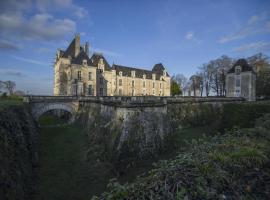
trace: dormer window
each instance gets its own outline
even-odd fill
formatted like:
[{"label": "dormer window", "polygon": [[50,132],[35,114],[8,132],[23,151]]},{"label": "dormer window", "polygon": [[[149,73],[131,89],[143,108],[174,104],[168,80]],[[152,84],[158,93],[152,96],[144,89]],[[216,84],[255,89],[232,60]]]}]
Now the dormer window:
[{"label": "dormer window", "polygon": [[99,58],[98,68],[103,71],[104,69],[104,62],[102,58],[100,60]]},{"label": "dormer window", "polygon": [[131,75],[134,79],[135,75],[135,71],[131,71]]},{"label": "dormer window", "polygon": [[241,66],[236,66],[235,68],[235,72],[238,76],[241,72]]},{"label": "dormer window", "polygon": [[144,73],[143,75],[143,79],[146,79],[146,75]]},{"label": "dormer window", "polygon": [[155,80],[156,78],[156,74],[152,74],[152,79]]},{"label": "dormer window", "polygon": [[119,75],[122,76],[122,71],[121,72],[120,70]]},{"label": "dormer window", "polygon": [[86,66],[87,64],[87,60],[83,60],[83,66]]},{"label": "dormer window", "polygon": [[167,73],[166,70],[163,70],[163,76],[166,76]]}]

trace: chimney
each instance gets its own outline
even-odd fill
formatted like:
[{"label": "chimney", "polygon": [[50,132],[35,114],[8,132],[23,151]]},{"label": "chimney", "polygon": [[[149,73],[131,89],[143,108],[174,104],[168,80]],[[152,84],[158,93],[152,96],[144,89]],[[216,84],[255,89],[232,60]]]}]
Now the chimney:
[{"label": "chimney", "polygon": [[89,43],[87,41],[84,46],[84,50],[87,55],[88,57],[89,55]]},{"label": "chimney", "polygon": [[75,35],[75,57],[79,54],[80,50],[80,34],[79,33]]}]

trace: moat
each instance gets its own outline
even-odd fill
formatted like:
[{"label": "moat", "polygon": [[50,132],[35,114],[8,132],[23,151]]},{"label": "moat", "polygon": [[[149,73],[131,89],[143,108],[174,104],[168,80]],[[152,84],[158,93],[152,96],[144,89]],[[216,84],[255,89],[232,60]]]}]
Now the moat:
[{"label": "moat", "polygon": [[[87,154],[88,150],[87,137],[80,126],[74,124],[72,125],[60,125],[65,124],[64,120],[59,119],[54,116],[48,114],[40,118],[41,127],[40,130],[40,166],[38,174],[39,188],[35,199],[45,199],[56,200],[73,199],[82,200],[89,199],[94,195],[98,195],[105,191],[107,185],[112,178],[116,178],[123,184],[127,182],[131,182],[139,175],[146,172],[151,168],[153,163],[163,159],[170,159],[174,157],[180,149],[180,148],[160,153],[159,157],[152,158],[138,162],[135,166],[126,171],[127,173],[119,175],[110,162],[100,161],[98,156],[96,155]],[[186,145],[184,141],[189,141],[203,137],[203,133],[208,133],[212,131],[207,127],[200,127],[196,128],[190,128],[183,130],[183,136],[176,138],[178,139],[177,143],[183,147]]]}]

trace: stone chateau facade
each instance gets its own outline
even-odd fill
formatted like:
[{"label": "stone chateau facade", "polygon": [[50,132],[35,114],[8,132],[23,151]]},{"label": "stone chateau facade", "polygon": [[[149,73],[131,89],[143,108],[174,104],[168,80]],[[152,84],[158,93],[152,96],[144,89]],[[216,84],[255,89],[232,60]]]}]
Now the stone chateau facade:
[{"label": "stone chateau facade", "polygon": [[57,51],[56,59],[54,67],[54,95],[62,95],[95,96],[141,96],[145,95],[162,96],[171,96],[170,89],[171,78],[165,68],[161,63],[154,65],[151,71],[147,70],[123,66],[114,64],[111,67],[102,54],[95,53],[89,58],[89,44],[85,42],[85,45],[81,46],[80,41],[80,36],[77,34],[73,40],[65,51],[61,50]]},{"label": "stone chateau facade", "polygon": [[253,69],[253,67],[249,65],[245,59],[239,59],[228,72],[226,76],[226,96],[229,97],[242,97],[250,101],[255,101],[256,99],[256,74]]}]

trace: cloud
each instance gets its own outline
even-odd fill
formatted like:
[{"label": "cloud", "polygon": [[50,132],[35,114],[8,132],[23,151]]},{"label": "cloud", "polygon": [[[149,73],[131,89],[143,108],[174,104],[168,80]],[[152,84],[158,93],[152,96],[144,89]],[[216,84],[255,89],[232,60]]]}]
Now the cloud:
[{"label": "cloud", "polygon": [[8,35],[12,35],[24,39],[30,39],[55,40],[61,38],[67,34],[71,34],[75,33],[76,27],[76,23],[69,19],[55,19],[52,15],[44,13],[46,14],[37,14],[28,19],[24,18],[21,16],[10,14],[12,15],[2,14],[0,16],[0,25],[1,33],[4,33]]},{"label": "cloud", "polygon": [[21,57],[15,56],[12,55],[11,57],[15,59],[20,61],[29,63],[43,66],[49,66],[49,64],[47,63],[41,62],[37,60],[29,59]]},{"label": "cloud", "polygon": [[251,35],[256,35],[254,34],[269,32],[270,30],[269,26],[268,28],[268,23],[270,22],[266,22],[264,21],[270,17],[265,13],[264,13],[260,15],[255,15],[251,16],[249,20],[247,22],[241,29],[236,32],[226,36],[221,37],[218,42],[222,44],[225,43],[236,40],[244,38]]},{"label": "cloud", "polygon": [[13,70],[0,70],[0,74],[4,75],[5,76],[11,76],[18,77],[22,77],[26,76],[26,75],[19,71]]},{"label": "cloud", "polygon": [[37,9],[41,12],[48,12],[48,10],[64,10],[68,12],[81,19],[88,15],[88,14],[87,10],[82,7],[75,5],[72,0],[36,0],[36,5]]},{"label": "cloud", "polygon": [[255,50],[256,51],[262,51],[269,50],[270,48],[270,42],[256,42],[252,43],[240,46],[241,47],[234,48],[234,51],[239,52],[253,51]]},{"label": "cloud", "polygon": [[15,45],[12,43],[8,41],[2,40],[0,40],[0,51],[15,51],[20,49]]},{"label": "cloud", "polygon": [[108,56],[116,57],[120,57],[124,55],[121,54],[113,51],[101,49],[96,48],[92,50],[95,52],[99,52],[104,54]]},{"label": "cloud", "polygon": [[190,40],[194,38],[194,32],[190,31],[186,33],[185,38],[188,40]]}]

